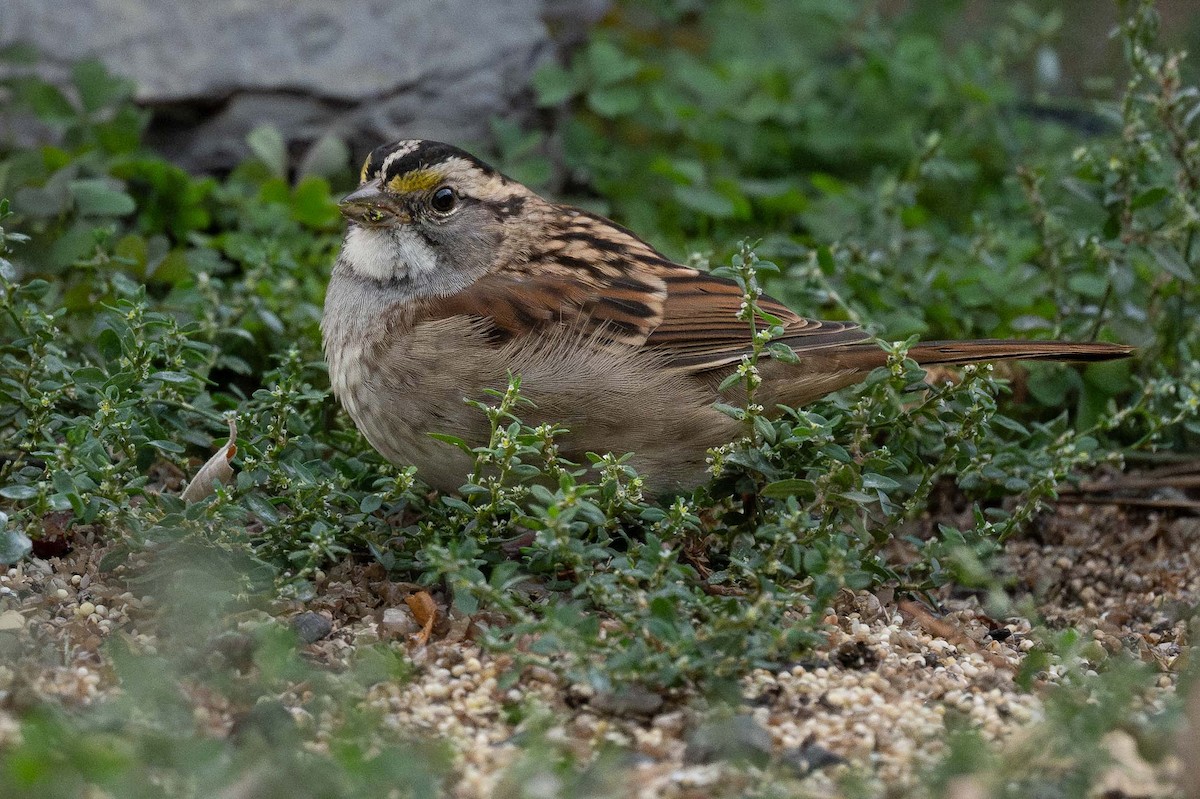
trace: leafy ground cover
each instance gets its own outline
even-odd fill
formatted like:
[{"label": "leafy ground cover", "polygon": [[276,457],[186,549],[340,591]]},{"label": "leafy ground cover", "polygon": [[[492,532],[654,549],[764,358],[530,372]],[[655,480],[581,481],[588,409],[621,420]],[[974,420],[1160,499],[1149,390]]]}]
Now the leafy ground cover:
[{"label": "leafy ground cover", "polygon": [[[5,80],[3,101],[26,125],[0,155],[0,442],[0,653],[0,787],[11,796],[390,795],[699,795],[1090,795],[1130,771],[1130,785],[1168,794],[1198,755],[1186,746],[1189,633],[1197,597],[1192,487],[1200,388],[1196,229],[1200,226],[1200,99],[1180,56],[1161,47],[1152,3],[1127,4],[1111,45],[1124,51],[1125,71],[1083,101],[1029,88],[1061,39],[1061,19],[1016,3],[964,41],[948,45],[941,16],[840,3],[623,4],[567,64],[543,68],[535,85],[541,126],[496,121],[497,159],[517,178],[610,213],[673,252],[741,280],[751,306],[760,284],[812,315],[857,319],[892,340],[893,361],[856,389],[770,421],[753,403],[726,410],[745,421],[746,437],[712,453],[713,481],[690,496],[653,497],[621,459],[598,455],[592,471],[559,457],[552,428],[523,427],[518,383],[474,401],[495,431],[457,497],[430,494],[416,472],[382,462],[331,402],[316,332],[323,286],[341,234],[334,198],[355,179],[343,147],[325,138],[294,159],[269,128],[250,136],[253,157],[226,176],[190,176],[142,146],[147,114],[130,101],[131,88],[93,64],[79,64],[67,93],[25,74]],[[906,337],[1044,336],[1125,341],[1141,348],[1132,362],[925,374],[903,358]],[[225,441],[235,421],[234,480],[197,503],[181,499],[184,482]]]}]

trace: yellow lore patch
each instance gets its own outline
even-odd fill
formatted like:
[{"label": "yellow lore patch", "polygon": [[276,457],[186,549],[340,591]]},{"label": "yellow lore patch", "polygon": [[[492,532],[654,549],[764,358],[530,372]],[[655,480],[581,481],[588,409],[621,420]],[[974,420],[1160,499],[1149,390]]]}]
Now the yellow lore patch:
[{"label": "yellow lore patch", "polygon": [[388,183],[388,188],[399,195],[432,189],[440,183],[442,179],[438,173],[430,169],[418,169],[392,178]]}]

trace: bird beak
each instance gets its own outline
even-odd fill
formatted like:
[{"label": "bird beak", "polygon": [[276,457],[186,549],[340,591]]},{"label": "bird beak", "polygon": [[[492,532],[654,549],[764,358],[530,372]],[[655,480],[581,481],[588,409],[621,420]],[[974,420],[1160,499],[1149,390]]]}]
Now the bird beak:
[{"label": "bird beak", "polygon": [[365,226],[379,226],[396,222],[405,223],[411,221],[410,217],[390,195],[382,190],[380,180],[360,186],[339,201],[339,210],[347,219]]}]

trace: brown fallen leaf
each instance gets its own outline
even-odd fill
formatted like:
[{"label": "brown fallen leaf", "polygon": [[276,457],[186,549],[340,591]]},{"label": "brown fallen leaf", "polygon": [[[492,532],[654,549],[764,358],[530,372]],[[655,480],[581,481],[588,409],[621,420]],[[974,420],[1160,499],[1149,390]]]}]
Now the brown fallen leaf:
[{"label": "brown fallen leaf", "polygon": [[229,484],[235,476],[231,461],[237,451],[236,443],[237,433],[236,420],[231,415],[228,420],[230,431],[228,440],[200,469],[183,491],[181,497],[189,505],[212,494],[218,484]]},{"label": "brown fallen leaf", "polygon": [[424,646],[429,640],[437,615],[437,606],[432,596],[427,591],[419,591],[405,597],[405,601],[417,622],[422,625],[422,629],[414,637],[418,645]]},{"label": "brown fallen leaf", "polygon": [[958,631],[954,626],[934,616],[920,604],[911,600],[904,600],[899,603],[899,608],[903,614],[912,618],[926,632],[938,638],[946,640],[956,639]]},{"label": "brown fallen leaf", "polygon": [[959,627],[943,619],[937,618],[919,603],[911,599],[899,602],[898,607],[902,615],[912,619],[924,630],[931,635],[946,641],[965,651],[974,652],[999,669],[1011,671],[1013,666],[1007,660],[984,648]]}]

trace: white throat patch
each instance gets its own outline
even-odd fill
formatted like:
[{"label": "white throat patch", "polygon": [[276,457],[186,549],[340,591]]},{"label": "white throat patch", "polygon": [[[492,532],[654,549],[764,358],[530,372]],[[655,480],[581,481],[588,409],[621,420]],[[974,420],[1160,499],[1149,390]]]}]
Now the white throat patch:
[{"label": "white throat patch", "polygon": [[369,228],[353,226],[348,231],[343,244],[342,255],[347,265],[356,273],[367,278],[384,282],[405,277],[416,277],[434,272],[437,267],[436,254],[426,241],[417,233],[405,227],[393,228]]}]

